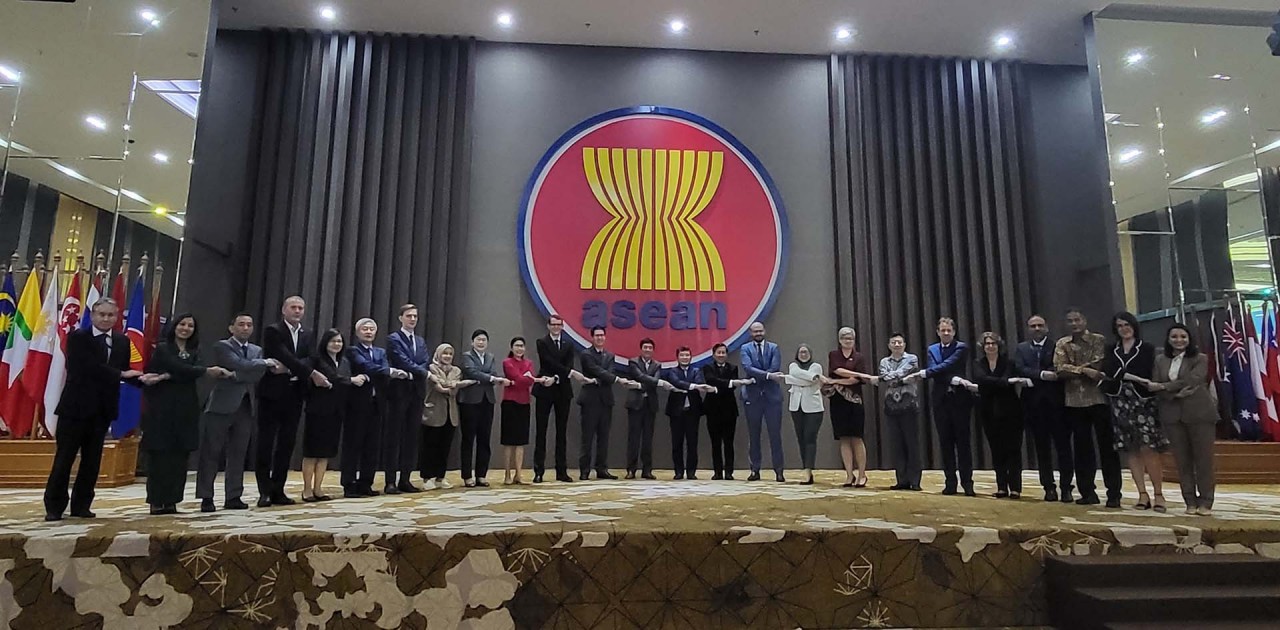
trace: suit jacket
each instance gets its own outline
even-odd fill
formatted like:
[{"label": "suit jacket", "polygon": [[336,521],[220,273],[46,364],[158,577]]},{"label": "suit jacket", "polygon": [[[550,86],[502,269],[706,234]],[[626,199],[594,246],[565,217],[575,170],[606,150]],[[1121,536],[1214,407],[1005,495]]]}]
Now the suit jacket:
[{"label": "suit jacket", "polygon": [[931,398],[936,401],[940,400],[949,393],[968,394],[962,387],[956,387],[950,383],[953,377],[966,377],[968,363],[966,359],[968,352],[968,345],[958,340],[953,340],[954,349],[945,357],[941,343],[935,343],[929,346],[927,354],[926,378],[932,382],[931,391]]},{"label": "suit jacket", "polygon": [[647,408],[656,413],[658,406],[658,389],[662,367],[656,360],[650,360],[648,369],[644,368],[642,359],[636,358],[630,360],[628,364],[628,377],[641,383],[641,389],[635,390],[628,390],[625,407],[630,410],[636,410]]},{"label": "suit jacket", "polygon": [[1034,387],[1023,389],[1021,397],[1025,403],[1034,405],[1049,404],[1060,406],[1064,405],[1064,391],[1061,381],[1045,381],[1040,374],[1044,371],[1054,371],[1054,343],[1047,337],[1039,350],[1029,341],[1021,342],[1016,346],[1013,359],[1015,376],[1032,379]]},{"label": "suit jacket", "polygon": [[462,390],[457,394],[458,404],[477,404],[483,402],[494,404],[496,400],[493,382],[495,378],[503,377],[501,365],[493,354],[487,352],[481,357],[477,357],[475,350],[469,350],[461,355],[460,367],[464,380],[477,380],[476,384]]},{"label": "suit jacket", "polygon": [[[94,337],[92,328],[74,330],[67,335],[66,352],[67,375],[62,395],[55,410],[62,420],[84,420],[108,425],[117,418],[118,413],[121,373],[130,369],[130,347],[128,338],[120,332],[111,331],[111,352],[106,352],[99,341]],[[136,386],[135,381],[125,381]]]},{"label": "suit jacket", "polygon": [[708,417],[731,418],[738,418],[738,404],[733,389],[729,385],[730,380],[740,380],[739,366],[726,362],[723,366],[719,366],[713,361],[702,366],[702,382],[717,388],[717,392],[706,394],[702,401],[704,411]]},{"label": "suit jacket", "polygon": [[351,376],[364,375],[369,376],[369,383],[362,387],[354,388],[350,393],[350,402],[354,404],[366,402],[370,399],[383,396],[390,382],[390,366],[386,351],[382,348],[372,346],[367,349],[358,342],[346,349],[347,358],[350,364]]},{"label": "suit jacket", "polygon": [[204,411],[221,414],[233,414],[240,406],[246,395],[250,402],[252,413],[256,414],[257,410],[256,386],[268,371],[267,361],[262,357],[264,349],[254,344],[247,344],[247,353],[242,353],[239,342],[232,337],[218,342],[213,346],[213,364],[233,372],[232,377],[227,379],[215,379]]},{"label": "suit jacket", "polygon": [[979,388],[978,410],[981,418],[1010,418],[1020,416],[1021,408],[1015,386],[1007,381],[1017,376],[1012,362],[1003,354],[998,356],[995,368],[992,369],[985,355],[979,356],[974,362],[974,372],[975,382]]},{"label": "suit jacket", "polygon": [[283,364],[289,371],[282,374],[265,374],[258,384],[259,398],[270,400],[304,395],[306,382],[313,370],[309,360],[313,353],[316,341],[313,333],[305,328],[299,331],[297,346],[293,344],[292,336],[286,324],[282,321],[267,326],[263,331],[263,358],[275,359]]},{"label": "suit jacket", "polygon": [[[1127,355],[1120,344],[1107,344],[1101,368],[1104,377],[1098,387],[1109,396],[1119,395],[1126,374],[1153,380],[1156,352],[1153,344],[1138,340]],[[1140,397],[1147,398],[1154,396],[1144,385],[1130,382]]]},{"label": "suit jacket", "polygon": [[535,385],[532,390],[533,397],[552,399],[572,399],[573,393],[571,381],[569,375],[574,365],[577,353],[577,349],[569,338],[563,334],[560,338],[560,346],[558,350],[548,334],[537,340],[536,344],[539,366],[538,376],[554,376],[558,378],[558,382],[550,386]]},{"label": "suit jacket", "polygon": [[768,373],[781,373],[781,358],[778,347],[775,343],[765,340],[763,344],[763,357],[753,341],[747,341],[740,350],[742,368],[747,378],[754,379],[756,383],[742,387],[742,396],[745,404],[752,404],[760,402],[781,403],[782,397],[780,384],[768,378]]},{"label": "suit jacket", "polygon": [[[663,370],[662,378],[670,383],[678,389],[686,390],[687,394],[673,391],[668,394],[665,409],[666,415],[674,417],[683,413],[699,418],[704,412],[703,393],[691,390],[691,384],[705,384],[702,370],[691,365],[685,368],[677,366]],[[684,404],[688,401],[687,410]],[[736,411],[736,400],[733,404]],[[733,397],[731,391],[728,396]]]},{"label": "suit jacket", "polygon": [[459,426],[459,413],[456,399],[457,395],[456,390],[452,393],[441,392],[437,387],[455,384],[459,381],[463,380],[461,371],[456,365],[450,365],[446,368],[432,363],[429,367],[429,372],[436,381],[430,384],[424,403],[422,424],[431,427],[443,427],[447,423],[455,427]]},{"label": "suit jacket", "polygon": [[[1209,391],[1210,386],[1207,382],[1208,366],[1208,359],[1202,352],[1193,357],[1184,357],[1176,379],[1169,380],[1169,371],[1172,360],[1161,351],[1155,358],[1152,382],[1166,383],[1166,390],[1157,393],[1158,416],[1161,423],[1212,424],[1219,420],[1217,405]],[[1187,390],[1192,391],[1179,399],[1178,394]]]},{"label": "suit jacket", "polygon": [[307,387],[308,397],[306,412],[308,416],[345,416],[348,394],[355,389],[362,389],[368,385],[358,388],[351,386],[351,365],[344,352],[338,355],[338,363],[334,364],[327,356],[315,356],[310,358],[313,368],[323,374],[330,381],[331,388],[318,387],[309,383]]},{"label": "suit jacket", "polygon": [[419,396],[426,396],[430,388],[428,381],[428,367],[431,363],[433,351],[428,348],[426,342],[420,335],[414,334],[412,340],[400,329],[387,336],[387,358],[390,366],[408,372],[412,375],[412,381],[401,381],[396,389],[413,391]]},{"label": "suit jacket", "polygon": [[614,406],[613,385],[618,378],[613,372],[615,361],[615,355],[607,350],[597,351],[593,347],[580,353],[579,358],[581,367],[580,371],[587,377],[597,379],[599,383],[593,384],[585,384],[581,387],[578,397],[578,404],[585,407],[610,407]]},{"label": "suit jacket", "polygon": [[798,363],[791,362],[785,375],[785,383],[790,386],[788,410],[793,411],[801,411],[807,413],[822,413],[825,409],[825,402],[821,390],[821,384],[817,377],[824,374],[822,363],[812,361],[808,369],[802,369]]}]

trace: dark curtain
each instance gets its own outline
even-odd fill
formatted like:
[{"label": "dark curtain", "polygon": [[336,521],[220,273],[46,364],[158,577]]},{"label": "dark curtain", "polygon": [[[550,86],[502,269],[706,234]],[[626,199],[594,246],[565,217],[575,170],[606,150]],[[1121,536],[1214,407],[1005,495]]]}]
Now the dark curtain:
[{"label": "dark curtain", "polygon": [[[1264,167],[1259,167],[1260,177],[1260,188],[1265,223],[1268,237],[1280,235],[1280,167]],[[1280,269],[1280,248],[1272,247],[1272,258],[1271,262],[1273,269]]]},{"label": "dark curtain", "polygon": [[460,338],[460,268],[467,227],[471,103],[473,80],[474,41],[454,38],[279,31],[268,33],[261,59],[262,99],[258,108],[258,147],[254,189],[243,237],[250,244],[246,286],[246,306],[266,323],[277,320],[281,298],[296,293],[308,300],[307,322],[317,328],[336,327],[348,335],[355,320],[368,315],[381,323],[385,333],[402,303],[413,302],[420,306],[421,332],[431,341]]},{"label": "dark curtain", "polygon": [[1177,251],[1178,270],[1184,299],[1187,303],[1205,302],[1214,299],[1215,294],[1236,287],[1229,251],[1228,210],[1229,201],[1226,189],[1206,192],[1191,200],[1175,205],[1171,211]]},{"label": "dark curtain", "polygon": [[[859,350],[867,354],[871,366],[887,354],[886,339],[893,331],[906,334],[909,351],[925,359],[927,345],[935,341],[935,321],[942,315],[957,319],[959,338],[973,345],[981,331],[992,330],[1004,337],[1009,354],[1020,336],[1021,322],[1030,314],[1034,270],[1028,265],[1025,178],[1021,163],[1019,65],[1012,63],[962,59],[848,55],[831,57],[831,91],[837,309],[841,324],[856,327]],[[871,464],[887,466],[877,395],[868,405],[867,445]],[[926,412],[922,433],[926,468],[937,468],[941,462],[931,421]],[[988,462],[982,428],[974,422],[975,463]]]}]

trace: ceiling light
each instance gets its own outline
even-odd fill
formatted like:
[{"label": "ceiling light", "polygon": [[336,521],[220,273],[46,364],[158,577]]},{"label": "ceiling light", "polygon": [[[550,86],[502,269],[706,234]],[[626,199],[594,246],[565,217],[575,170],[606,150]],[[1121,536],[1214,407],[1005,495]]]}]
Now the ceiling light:
[{"label": "ceiling light", "polygon": [[105,121],[101,117],[94,115],[90,115],[85,118],[85,122],[91,126],[99,130],[105,130],[107,126]]},{"label": "ceiling light", "polygon": [[156,206],[153,210],[154,213],[158,215],[164,215],[168,214],[168,209],[163,206]]},{"label": "ceiling light", "polygon": [[21,73],[9,67],[0,64],[0,75],[12,82],[16,82],[20,81]]},{"label": "ceiling light", "polygon": [[1117,162],[1121,164],[1126,164],[1135,160],[1143,154],[1143,150],[1136,148],[1130,148],[1121,152],[1117,157]]},{"label": "ceiling light", "polygon": [[1201,118],[1201,123],[1205,125],[1210,125],[1219,121],[1226,117],[1229,113],[1223,109],[1218,109],[1205,113]]},{"label": "ceiling light", "polygon": [[853,32],[850,28],[846,27],[839,27],[835,32],[835,37],[839,40],[850,40],[853,36]]},{"label": "ceiling light", "polygon": [[1127,65],[1135,65],[1140,63],[1146,59],[1145,54],[1140,51],[1133,51],[1125,56],[1124,60]]},{"label": "ceiling light", "polygon": [[193,158],[189,158],[187,161],[188,165],[192,165],[194,164],[194,160]]},{"label": "ceiling light", "polygon": [[160,152],[155,152],[152,157],[155,161],[161,163],[168,163],[169,159],[166,153]]},{"label": "ceiling light", "polygon": [[122,127],[123,130],[127,131],[131,130],[131,125],[129,124],[124,124]]},{"label": "ceiling light", "polygon": [[149,23],[154,21],[158,19],[158,14],[154,10],[150,9],[142,9],[139,13],[140,18]]},{"label": "ceiling light", "polygon": [[682,33],[686,29],[687,25],[683,20],[677,18],[670,21],[668,25],[671,32],[676,33]]},{"label": "ceiling light", "polygon": [[331,7],[325,6],[320,9],[319,12],[320,17],[326,20],[331,21],[335,20],[337,16],[336,10]]},{"label": "ceiling light", "polygon": [[1255,171],[1223,181],[1221,186],[1228,189],[1254,182],[1258,180],[1258,173]]},{"label": "ceiling light", "polygon": [[170,214],[165,217],[172,222],[179,226],[185,226],[185,219]]},{"label": "ceiling light", "polygon": [[1232,77],[1228,75],[1220,74],[1215,74],[1210,77],[1212,79],[1226,81],[1230,81]]},{"label": "ceiling light", "polygon": [[507,28],[511,27],[514,23],[514,18],[512,14],[508,12],[502,12],[498,14],[496,19],[497,23],[500,27]]},{"label": "ceiling light", "polygon": [[81,179],[84,177],[75,170],[55,162],[50,162],[51,165],[57,170],[72,178]]},{"label": "ceiling light", "polygon": [[1003,49],[1011,47],[1014,42],[1013,37],[1009,34],[1003,33],[996,36],[994,40],[995,47]]},{"label": "ceiling light", "polygon": [[121,189],[120,192],[123,195],[141,203],[148,204],[149,206],[150,202],[147,199],[136,192],[128,189]]}]

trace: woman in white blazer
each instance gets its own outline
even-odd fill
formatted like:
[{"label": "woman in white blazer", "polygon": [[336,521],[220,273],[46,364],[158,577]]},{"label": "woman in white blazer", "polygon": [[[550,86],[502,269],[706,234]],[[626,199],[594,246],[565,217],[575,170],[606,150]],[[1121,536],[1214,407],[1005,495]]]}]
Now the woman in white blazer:
[{"label": "woman in white blazer", "polygon": [[785,383],[790,386],[789,408],[791,412],[800,449],[803,465],[804,486],[814,484],[813,469],[815,465],[818,434],[822,423],[824,404],[821,388],[827,381],[822,364],[813,361],[812,352],[807,344],[801,344],[797,350],[794,362],[789,365],[788,371],[784,376]]}]

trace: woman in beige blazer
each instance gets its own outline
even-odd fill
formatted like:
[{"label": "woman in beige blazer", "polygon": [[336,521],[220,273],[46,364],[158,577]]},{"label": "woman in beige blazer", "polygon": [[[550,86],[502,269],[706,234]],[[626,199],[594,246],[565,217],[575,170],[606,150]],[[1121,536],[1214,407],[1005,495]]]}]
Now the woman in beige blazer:
[{"label": "woman in beige blazer", "polygon": [[423,409],[420,456],[421,476],[427,489],[446,489],[452,486],[445,480],[448,453],[455,429],[459,424],[459,413],[456,397],[458,391],[477,382],[473,380],[463,380],[460,368],[453,365],[454,349],[450,344],[440,344],[436,349],[428,369],[428,392]]},{"label": "woman in beige blazer", "polygon": [[1210,517],[1214,496],[1213,451],[1218,410],[1207,383],[1207,357],[1198,351],[1187,328],[1181,324],[1173,324],[1168,330],[1164,351],[1156,357],[1150,389],[1158,393],[1158,417],[1166,436],[1170,441],[1179,472],[1179,479],[1187,513]]}]

